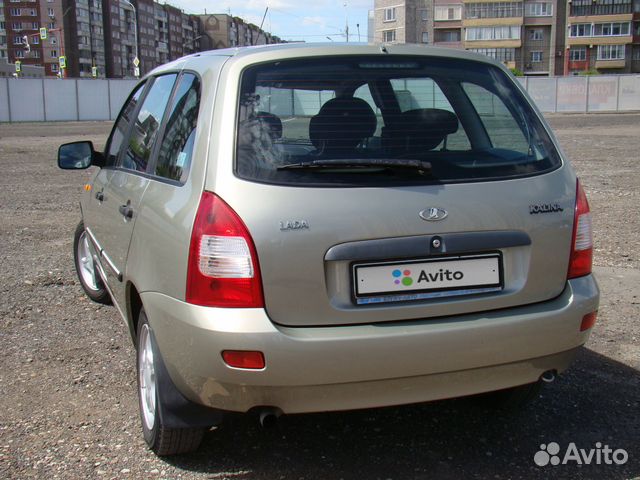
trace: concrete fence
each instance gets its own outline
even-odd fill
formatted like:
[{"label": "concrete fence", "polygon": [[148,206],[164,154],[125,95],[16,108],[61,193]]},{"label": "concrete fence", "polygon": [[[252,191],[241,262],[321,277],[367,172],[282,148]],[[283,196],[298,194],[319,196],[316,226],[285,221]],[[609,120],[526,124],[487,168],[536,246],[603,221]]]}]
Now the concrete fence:
[{"label": "concrete fence", "polygon": [[593,76],[543,77],[522,77],[518,78],[540,109],[544,112],[574,113],[640,111],[640,75],[597,75]]},{"label": "concrete fence", "polygon": [[106,120],[115,119],[119,112],[122,105],[136,83],[134,80],[34,79],[6,79],[0,79],[0,121],[7,122],[42,121],[65,121]]},{"label": "concrete fence", "polygon": [[[136,83],[132,80],[38,79],[0,79],[0,122],[106,120],[115,119],[124,101]],[[522,77],[518,79],[543,112],[578,113],[640,111],[640,75],[600,75],[595,76],[547,77]],[[315,114],[322,103],[329,98],[325,92],[301,94],[279,103],[286,106],[281,113],[273,106],[274,113],[283,115],[311,111]],[[270,92],[269,99],[277,100],[277,92]],[[433,93],[434,106],[438,103],[437,95]]]}]

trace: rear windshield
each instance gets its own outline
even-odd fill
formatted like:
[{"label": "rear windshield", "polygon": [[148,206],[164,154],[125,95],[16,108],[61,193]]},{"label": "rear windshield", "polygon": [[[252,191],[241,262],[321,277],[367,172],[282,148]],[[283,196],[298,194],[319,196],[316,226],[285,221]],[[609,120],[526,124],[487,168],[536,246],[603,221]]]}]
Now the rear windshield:
[{"label": "rear windshield", "polygon": [[239,177],[265,183],[341,186],[354,185],[359,186],[399,184],[447,183],[512,178],[537,174],[558,168],[560,159],[544,129],[525,99],[500,69],[480,62],[424,57],[350,56],[286,61],[263,64],[246,69],[242,76],[235,171]]}]

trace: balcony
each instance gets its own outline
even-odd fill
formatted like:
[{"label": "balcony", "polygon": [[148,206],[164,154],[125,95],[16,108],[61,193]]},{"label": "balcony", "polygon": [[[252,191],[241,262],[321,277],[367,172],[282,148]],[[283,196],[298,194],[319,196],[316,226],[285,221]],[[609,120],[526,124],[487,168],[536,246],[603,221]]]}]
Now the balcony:
[{"label": "balcony", "polygon": [[608,4],[606,5],[602,4],[580,5],[575,5],[571,4],[569,17],[583,16],[617,15],[620,14],[629,14],[633,13],[632,1],[627,3],[617,4]]},{"label": "balcony", "polygon": [[625,68],[626,62],[624,59],[620,59],[616,60],[596,60],[595,65],[596,69],[612,69]]},{"label": "balcony", "polygon": [[567,40],[568,46],[582,46],[605,45],[620,45],[632,43],[633,39],[631,35],[620,35],[618,36],[592,36],[570,37]]}]

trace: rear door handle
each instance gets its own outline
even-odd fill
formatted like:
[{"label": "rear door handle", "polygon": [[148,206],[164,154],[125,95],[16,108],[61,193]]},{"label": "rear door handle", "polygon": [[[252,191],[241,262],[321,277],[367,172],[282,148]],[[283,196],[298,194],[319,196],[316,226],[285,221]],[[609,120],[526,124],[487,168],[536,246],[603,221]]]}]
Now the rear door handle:
[{"label": "rear door handle", "polygon": [[96,192],[95,197],[99,202],[102,202],[104,199],[104,195],[102,191],[98,191],[100,192]]},{"label": "rear door handle", "polygon": [[119,212],[127,219],[131,219],[133,216],[133,209],[128,205],[121,205],[119,208]]}]

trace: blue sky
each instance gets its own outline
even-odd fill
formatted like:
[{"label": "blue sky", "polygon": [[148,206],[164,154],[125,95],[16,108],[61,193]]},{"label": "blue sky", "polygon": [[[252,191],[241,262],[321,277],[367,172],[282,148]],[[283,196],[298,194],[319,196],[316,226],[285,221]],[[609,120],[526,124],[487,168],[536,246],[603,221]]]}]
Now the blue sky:
[{"label": "blue sky", "polygon": [[264,29],[286,40],[314,42],[328,42],[327,36],[338,43],[346,40],[345,31],[346,19],[348,18],[350,42],[358,42],[358,23],[360,27],[360,40],[366,43],[367,33],[367,11],[373,8],[373,0],[208,0],[166,0],[166,2],[182,8],[186,13],[201,14],[206,13],[231,13],[259,26],[267,6],[269,10],[264,22]]}]

